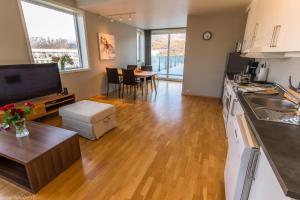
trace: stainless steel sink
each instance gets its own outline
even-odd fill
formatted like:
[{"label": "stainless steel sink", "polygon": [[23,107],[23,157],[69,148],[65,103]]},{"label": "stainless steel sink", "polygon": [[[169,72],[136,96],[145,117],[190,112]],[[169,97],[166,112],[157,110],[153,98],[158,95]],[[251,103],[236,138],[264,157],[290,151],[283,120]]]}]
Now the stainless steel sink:
[{"label": "stainless steel sink", "polygon": [[266,108],[274,110],[282,111],[286,111],[288,112],[293,111],[298,108],[297,107],[294,103],[288,100],[279,98],[266,98],[251,96],[247,99],[251,102],[252,105],[253,103],[256,109],[261,108]]},{"label": "stainless steel sink", "polygon": [[300,125],[300,119],[298,115],[297,117],[297,105],[289,100],[285,99],[280,96],[272,97],[267,97],[249,93],[245,93],[244,96],[246,101],[253,111],[258,119],[262,120],[278,122],[292,124],[296,125]]}]

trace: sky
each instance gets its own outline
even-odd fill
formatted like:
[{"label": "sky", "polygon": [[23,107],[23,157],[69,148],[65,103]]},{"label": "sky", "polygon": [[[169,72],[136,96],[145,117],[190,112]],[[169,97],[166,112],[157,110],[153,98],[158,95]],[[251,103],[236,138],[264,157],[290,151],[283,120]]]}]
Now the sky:
[{"label": "sky", "polygon": [[59,39],[58,38],[66,39],[74,41],[76,40],[74,21],[73,15],[61,12],[55,10],[40,6],[30,3],[22,1],[22,6],[26,24],[27,30],[30,37],[47,37]]}]

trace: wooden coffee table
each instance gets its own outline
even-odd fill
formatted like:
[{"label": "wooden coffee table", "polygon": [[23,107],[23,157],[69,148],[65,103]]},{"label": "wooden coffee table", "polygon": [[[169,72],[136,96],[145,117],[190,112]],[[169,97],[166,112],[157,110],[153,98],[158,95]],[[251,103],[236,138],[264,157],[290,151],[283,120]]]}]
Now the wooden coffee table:
[{"label": "wooden coffee table", "polygon": [[30,132],[29,137],[20,138],[16,138],[14,128],[0,131],[0,177],[1,177],[31,192],[35,193],[52,180],[63,171],[73,164],[73,163],[81,158],[79,142],[78,136],[76,132],[71,131],[35,122],[27,122],[27,127]]}]

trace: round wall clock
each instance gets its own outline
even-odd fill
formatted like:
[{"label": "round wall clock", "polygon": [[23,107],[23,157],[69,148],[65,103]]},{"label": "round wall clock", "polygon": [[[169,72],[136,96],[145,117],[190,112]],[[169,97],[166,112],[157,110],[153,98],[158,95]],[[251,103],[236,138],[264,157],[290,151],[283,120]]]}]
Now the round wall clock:
[{"label": "round wall clock", "polygon": [[206,40],[210,40],[212,37],[212,32],[208,31],[205,31],[203,34],[203,39]]}]

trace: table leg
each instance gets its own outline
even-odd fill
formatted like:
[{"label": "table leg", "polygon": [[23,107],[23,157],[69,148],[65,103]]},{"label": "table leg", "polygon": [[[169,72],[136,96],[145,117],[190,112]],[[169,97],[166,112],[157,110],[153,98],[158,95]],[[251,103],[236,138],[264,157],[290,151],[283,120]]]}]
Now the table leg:
[{"label": "table leg", "polygon": [[154,87],[155,93],[157,93],[156,79],[155,76],[152,76],[152,79]]},{"label": "table leg", "polygon": [[144,77],[144,86],[146,95],[148,95],[148,90],[146,77]]}]

